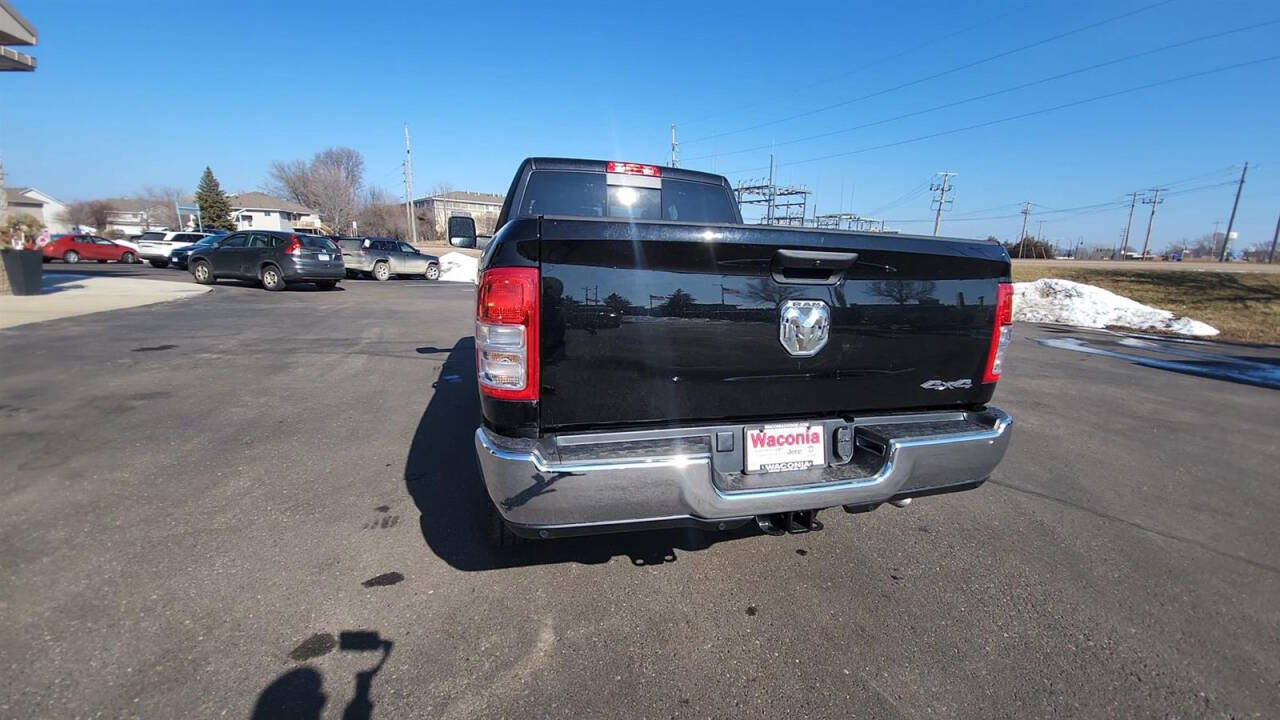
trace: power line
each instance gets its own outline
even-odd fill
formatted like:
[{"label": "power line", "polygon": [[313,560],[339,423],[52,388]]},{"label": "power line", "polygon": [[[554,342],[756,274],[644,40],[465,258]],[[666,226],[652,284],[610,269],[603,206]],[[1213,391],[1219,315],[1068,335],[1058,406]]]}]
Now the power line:
[{"label": "power line", "polygon": [[[1126,194],[1123,200],[1108,201],[1060,209],[1037,212],[1035,214],[1042,216],[1058,215],[1075,216],[1094,214],[1129,207],[1131,194]],[[1162,202],[1166,198],[1222,187],[1236,185],[1236,179],[1224,182],[1211,184],[1161,194]],[[973,222],[999,220],[1015,218],[1022,216],[1022,211],[1015,213],[978,217],[950,217],[949,222]],[[913,219],[888,219],[884,222],[905,224],[933,222],[934,218],[917,218]],[[1041,204],[1027,201],[1011,204],[1020,207],[1026,206],[1047,207]],[[1140,198],[1143,193],[1135,193]]]},{"label": "power line", "polygon": [[1160,0],[1149,5],[1060,33],[974,61],[869,94],[835,103],[812,110],[742,128],[701,137],[685,143],[696,143],[762,128],[809,116],[893,92],[965,70],[1067,37],[1168,4],[1174,0]]},{"label": "power line", "polygon": [[[1103,100],[1187,80],[1259,64],[1280,60],[1280,55],[1272,55],[1263,58],[1237,63],[1131,87],[1032,111],[1008,116],[992,120],[928,134],[893,142],[843,152],[833,153],[806,159],[782,163],[778,166],[789,166],[798,165],[885,149],[996,125]],[[760,167],[732,171],[726,174],[735,174],[765,169]]]},{"label": "power line", "polygon": [[[884,63],[932,46],[938,43],[977,29],[990,27],[995,22],[1024,11],[1037,3],[1033,3],[1012,11],[991,17],[974,24],[899,51],[872,61],[852,70],[815,81],[798,89],[793,93],[789,93],[788,97],[802,94],[811,89],[835,80],[847,78],[870,69]],[[683,121],[683,125],[691,125],[724,115],[777,102],[777,98],[769,97],[758,101],[724,108],[691,120]]]},{"label": "power line", "polygon": [[896,207],[917,197],[925,191],[929,184],[927,180],[914,187],[895,200],[872,211],[871,215],[875,216],[881,214],[886,210]]},{"label": "power line", "polygon": [[724,152],[720,152],[687,158],[691,161],[741,154],[779,146],[785,146],[829,137],[881,125],[986,99],[1114,65],[1177,48],[1271,25],[1280,24],[1280,18],[1177,42],[1024,83],[942,104],[874,121],[785,141]]},{"label": "power line", "polygon": [[978,215],[984,213],[1022,205],[1022,203],[1008,203],[1001,205],[977,210],[965,211],[960,212],[959,217],[953,216],[953,219],[959,220],[969,216]]},{"label": "power line", "polygon": [[1212,177],[1223,176],[1227,174],[1233,174],[1240,167],[1237,165],[1232,165],[1217,170],[1173,181],[1161,183],[1162,186],[1172,187]]},{"label": "power line", "polygon": [[1227,181],[1186,189],[1165,193],[1165,197],[1172,197],[1199,191],[1234,185],[1237,183],[1234,179]]}]

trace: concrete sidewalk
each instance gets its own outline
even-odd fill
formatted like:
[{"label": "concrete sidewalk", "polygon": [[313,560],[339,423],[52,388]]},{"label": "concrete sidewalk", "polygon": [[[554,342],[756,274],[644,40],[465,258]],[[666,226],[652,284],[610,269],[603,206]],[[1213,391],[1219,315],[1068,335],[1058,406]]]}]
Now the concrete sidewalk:
[{"label": "concrete sidewalk", "polygon": [[133,307],[191,297],[209,292],[211,288],[194,284],[133,278],[79,275],[67,273],[46,273],[43,278],[44,294],[37,296],[0,296],[0,329],[61,318]]}]

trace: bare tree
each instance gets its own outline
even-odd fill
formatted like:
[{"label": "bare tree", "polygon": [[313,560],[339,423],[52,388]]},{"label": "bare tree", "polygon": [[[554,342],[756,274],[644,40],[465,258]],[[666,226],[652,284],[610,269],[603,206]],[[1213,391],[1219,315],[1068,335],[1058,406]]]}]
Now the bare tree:
[{"label": "bare tree", "polygon": [[180,200],[182,192],[179,188],[168,186],[146,186],[138,197],[142,204],[147,216],[147,222],[150,228],[160,228],[181,229],[181,221],[177,213],[176,203]]},{"label": "bare tree", "polygon": [[109,214],[113,208],[105,201],[97,200],[71,203],[58,219],[62,222],[79,227],[90,227],[100,232],[104,230],[109,218]]},{"label": "bare tree", "polygon": [[280,161],[273,162],[268,173],[268,179],[263,188],[267,193],[281,197],[303,205],[307,205],[310,169],[307,162],[300,160],[286,162]]},{"label": "bare tree", "polygon": [[1265,262],[1270,253],[1270,241],[1266,242],[1260,242],[1256,243],[1242,253],[1244,259],[1250,262]]},{"label": "bare tree", "polygon": [[356,214],[360,235],[390,237],[405,240],[409,238],[406,215],[403,205],[398,202],[396,197],[381,188],[372,187],[367,190],[362,199],[362,206]]},{"label": "bare tree", "polygon": [[272,163],[265,186],[267,192],[284,197],[316,211],[324,222],[335,232],[348,232],[352,221],[363,204],[362,191],[364,187],[364,162],[360,153],[352,148],[336,147],[317,152],[309,162],[300,160]]},{"label": "bare tree", "polygon": [[802,289],[792,286],[782,286],[766,278],[757,278],[748,281],[747,286],[744,292],[745,297],[757,302],[780,306],[784,302],[804,294]]},{"label": "bare tree", "polygon": [[878,280],[871,283],[868,289],[870,293],[890,300],[901,305],[913,301],[918,303],[933,296],[936,286],[935,281],[899,280]]}]

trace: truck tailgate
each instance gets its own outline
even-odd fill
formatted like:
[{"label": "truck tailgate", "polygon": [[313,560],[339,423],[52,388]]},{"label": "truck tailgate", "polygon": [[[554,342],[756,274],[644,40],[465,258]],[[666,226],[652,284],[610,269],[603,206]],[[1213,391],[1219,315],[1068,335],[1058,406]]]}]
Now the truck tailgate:
[{"label": "truck tailgate", "polygon": [[[539,251],[542,283],[540,423],[544,429],[731,419],[807,418],[882,410],[967,406],[987,402],[993,387],[981,383],[991,341],[998,282],[1009,280],[1009,257],[998,244],[901,235],[735,225],[729,226],[548,217],[542,219]],[[785,304],[800,300],[822,301],[829,307],[830,325],[826,346],[809,358],[792,354],[780,341],[780,319]],[[843,271],[806,267],[795,258],[845,258]]]}]

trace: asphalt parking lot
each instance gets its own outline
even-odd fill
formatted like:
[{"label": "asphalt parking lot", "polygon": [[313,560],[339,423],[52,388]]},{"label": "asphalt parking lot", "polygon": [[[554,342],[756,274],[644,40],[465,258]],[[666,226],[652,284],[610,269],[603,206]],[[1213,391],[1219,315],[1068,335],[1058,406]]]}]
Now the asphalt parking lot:
[{"label": "asphalt parking lot", "polygon": [[[472,287],[421,281],[347,281],[338,292],[269,292],[231,282],[193,299],[0,330],[0,583],[5,621],[0,631],[1,717],[763,717],[1272,717],[1280,704],[1280,485],[1280,394],[1269,388],[1041,344],[1035,338],[1095,336],[1021,325],[995,402],[1016,418],[1011,454],[984,488],[857,516],[827,511],[822,532],[776,538],[749,531],[717,536],[684,531],[548,542],[500,553],[486,547],[471,434],[478,421],[471,343]],[[1214,345],[1219,354],[1275,366],[1275,349]],[[188,280],[184,272],[104,265],[75,270]]]}]

